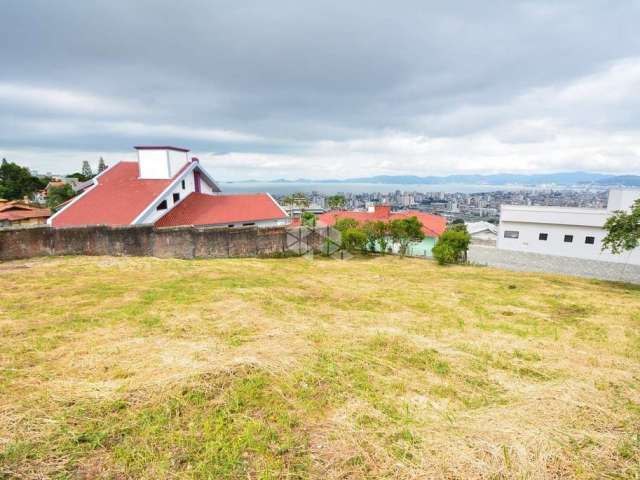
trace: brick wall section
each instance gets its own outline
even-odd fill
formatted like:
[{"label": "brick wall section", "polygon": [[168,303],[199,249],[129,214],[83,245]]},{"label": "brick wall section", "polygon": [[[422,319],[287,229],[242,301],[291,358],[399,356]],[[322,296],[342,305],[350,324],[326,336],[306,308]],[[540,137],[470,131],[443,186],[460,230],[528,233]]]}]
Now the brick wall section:
[{"label": "brick wall section", "polygon": [[243,228],[208,228],[186,227],[157,229],[152,226],[138,226],[116,227],[98,226],[74,228],[52,228],[43,226],[30,228],[0,230],[0,260],[9,260],[52,255],[89,255],[144,256],[186,258],[204,257],[213,258],[267,256],[282,254],[286,249],[286,231],[284,227],[264,228],[249,227]]}]

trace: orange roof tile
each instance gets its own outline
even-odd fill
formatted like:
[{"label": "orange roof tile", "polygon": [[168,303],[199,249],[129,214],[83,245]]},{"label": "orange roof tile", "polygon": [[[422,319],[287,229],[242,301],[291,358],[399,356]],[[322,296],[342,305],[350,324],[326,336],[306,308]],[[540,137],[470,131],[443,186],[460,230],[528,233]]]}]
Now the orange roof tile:
[{"label": "orange roof tile", "polygon": [[212,195],[199,193],[192,193],[156,222],[155,226],[162,227],[193,225],[213,225],[249,222],[288,218],[278,205],[269,195],[264,193],[242,194],[233,194],[229,195],[219,194]]}]

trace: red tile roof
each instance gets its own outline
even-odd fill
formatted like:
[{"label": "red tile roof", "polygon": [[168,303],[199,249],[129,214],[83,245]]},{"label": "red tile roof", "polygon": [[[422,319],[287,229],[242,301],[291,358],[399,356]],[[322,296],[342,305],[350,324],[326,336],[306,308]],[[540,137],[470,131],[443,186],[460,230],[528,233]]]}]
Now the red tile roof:
[{"label": "red tile roof", "polygon": [[128,225],[164,190],[170,185],[173,179],[139,179],[138,162],[121,162],[106,170],[98,179],[98,184],[88,189],[77,201],[73,202],[52,219],[52,225],[56,227],[107,224],[112,225]]},{"label": "red tile roof", "polygon": [[269,195],[264,193],[246,194],[233,194],[229,195],[219,194],[211,195],[199,193],[192,193],[156,222],[156,227],[165,227],[191,225],[212,225],[236,223],[244,223],[267,220],[288,218],[286,215]]},{"label": "red tile roof", "polygon": [[422,232],[429,237],[437,237],[441,235],[446,228],[446,219],[442,217],[414,210],[406,210],[399,212],[391,212],[389,206],[376,206],[374,212],[334,211],[329,211],[318,216],[318,221],[326,225],[333,226],[337,219],[348,218],[353,219],[361,223],[368,221],[382,221],[386,222],[398,219],[408,218],[414,216],[423,224]]},{"label": "red tile roof", "polygon": [[32,218],[47,218],[52,214],[49,208],[39,208],[15,202],[9,202],[7,203],[0,204],[0,221],[7,221],[11,222],[21,220]]}]

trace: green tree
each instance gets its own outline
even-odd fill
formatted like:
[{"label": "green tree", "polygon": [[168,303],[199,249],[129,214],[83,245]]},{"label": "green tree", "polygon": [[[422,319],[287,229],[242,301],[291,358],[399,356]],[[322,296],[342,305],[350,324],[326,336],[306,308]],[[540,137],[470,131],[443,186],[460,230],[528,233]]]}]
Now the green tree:
[{"label": "green tree", "polygon": [[104,157],[100,157],[98,165],[98,173],[100,173],[107,169],[107,166],[103,158]]},{"label": "green tree", "polygon": [[399,244],[399,252],[401,256],[405,256],[408,250],[409,245],[413,242],[418,242],[424,239],[425,235],[422,231],[422,224],[415,216],[403,219],[397,219],[390,222],[389,229],[393,241]]},{"label": "green tree", "polygon": [[448,230],[455,231],[465,232],[468,233],[468,230],[466,225],[464,222],[460,223],[456,223],[454,220],[453,224],[448,227]]},{"label": "green tree", "polygon": [[342,232],[342,236],[341,238],[342,244],[342,248],[351,251],[360,251],[364,249],[367,241],[367,236],[361,229],[356,227],[351,227],[353,228],[348,228]]},{"label": "green tree", "polygon": [[347,229],[351,229],[358,228],[359,224],[355,219],[349,218],[341,218],[336,220],[334,227],[336,229],[342,233],[344,233]]},{"label": "green tree", "polygon": [[302,192],[297,192],[292,194],[284,196],[282,200],[283,204],[289,206],[292,210],[294,206],[295,207],[304,208],[309,206],[310,202],[307,196]]},{"label": "green tree", "polygon": [[90,165],[88,161],[84,160],[82,164],[82,170],[81,172],[83,176],[87,179],[89,179],[93,177],[94,176]]},{"label": "green tree", "polygon": [[452,225],[463,224],[465,223],[463,218],[456,218],[452,222],[451,221]]},{"label": "green tree", "polygon": [[71,178],[75,178],[80,182],[84,182],[91,179],[93,177],[88,177],[83,174],[84,173],[79,172],[75,172],[67,175],[65,176]]},{"label": "green tree", "polygon": [[371,251],[376,251],[376,247],[379,247],[382,254],[385,254],[388,246],[388,240],[390,235],[389,226],[387,223],[380,221],[366,221],[362,228],[367,238],[367,248]]},{"label": "green tree", "polygon": [[630,251],[640,246],[640,198],[634,202],[634,203],[629,213],[622,211],[616,211],[606,221],[604,227],[607,233],[602,243],[602,250],[608,249],[615,254],[619,254],[626,251]]},{"label": "green tree", "polygon": [[315,227],[316,225],[316,215],[311,212],[305,212],[302,214],[301,221],[302,225],[310,227]]},{"label": "green tree", "polygon": [[346,198],[342,195],[334,195],[327,198],[327,206],[328,206],[330,210],[334,210],[343,209],[346,205]]},{"label": "green tree", "polygon": [[14,200],[32,196],[34,192],[43,188],[46,184],[36,177],[32,176],[29,170],[5,159],[3,159],[0,165],[0,197],[9,200]]},{"label": "green tree", "polygon": [[47,193],[47,204],[49,208],[54,209],[64,202],[73,197],[75,194],[72,188],[69,184],[66,184],[62,186],[56,186],[50,187]]},{"label": "green tree", "polygon": [[432,251],[433,255],[440,265],[444,264],[461,263],[466,262],[467,253],[471,238],[468,232],[458,229],[448,229],[439,237]]}]

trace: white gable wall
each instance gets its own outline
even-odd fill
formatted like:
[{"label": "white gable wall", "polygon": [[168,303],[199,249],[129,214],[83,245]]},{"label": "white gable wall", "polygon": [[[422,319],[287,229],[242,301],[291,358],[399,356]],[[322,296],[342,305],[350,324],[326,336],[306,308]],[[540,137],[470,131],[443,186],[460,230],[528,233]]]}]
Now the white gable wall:
[{"label": "white gable wall", "polygon": [[[161,197],[155,201],[151,209],[135,223],[139,224],[150,224],[154,223],[190,194],[195,191],[195,185],[192,171],[181,177],[174,186]],[[167,204],[167,209],[158,210],[156,209],[165,200]],[[174,193],[179,195],[179,199],[174,202],[173,197]],[[185,186],[183,189],[182,185],[182,180],[184,180]]]},{"label": "white gable wall", "polygon": [[611,212],[619,210],[630,210],[636,199],[640,198],[640,189],[611,189],[609,192],[607,210]]},{"label": "white gable wall", "polygon": [[176,175],[180,170],[188,161],[187,152],[183,152],[171,150],[167,150],[169,161],[170,172],[169,173],[171,177]]},{"label": "white gable wall", "polygon": [[[194,178],[195,170],[201,167],[197,166],[196,169],[188,169],[177,179],[175,184],[159,198],[155,201],[149,210],[134,223],[139,224],[153,224],[160,218],[167,213],[176,205],[187,197],[190,193],[195,192],[195,180]],[[220,191],[208,184],[203,173],[201,176],[201,193],[208,194],[214,194]],[[156,209],[165,200],[167,204],[167,209],[158,210]],[[175,202],[173,198],[173,194],[178,194],[179,198]],[[181,183],[184,181],[184,189]]]}]

